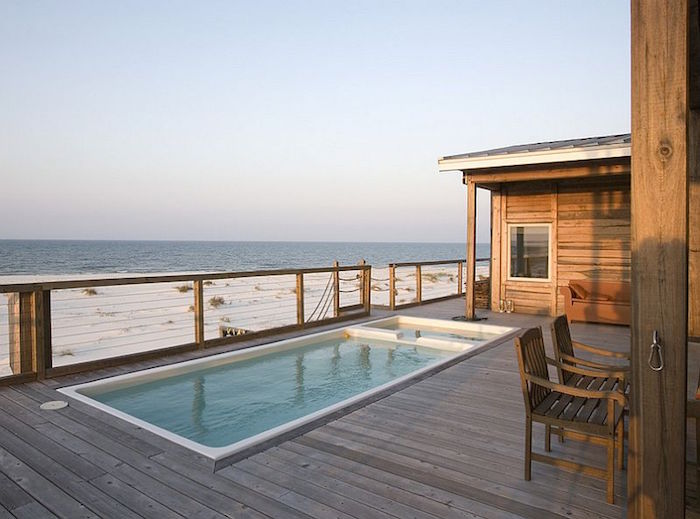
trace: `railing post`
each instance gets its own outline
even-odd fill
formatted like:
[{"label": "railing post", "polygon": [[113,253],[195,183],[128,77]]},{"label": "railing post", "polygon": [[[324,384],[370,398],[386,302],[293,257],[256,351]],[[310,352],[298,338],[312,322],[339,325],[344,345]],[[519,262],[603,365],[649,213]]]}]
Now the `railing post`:
[{"label": "railing post", "polygon": [[359,285],[359,289],[360,303],[364,305],[365,297],[365,277],[363,268],[366,263],[364,259],[362,259],[357,263],[360,267],[359,281],[360,281]]},{"label": "railing post", "polygon": [[297,316],[297,323],[299,326],[303,326],[305,322],[304,309],[304,285],[303,272],[296,273],[296,294]]},{"label": "railing post", "polygon": [[333,273],[334,313],[334,317],[340,317],[340,274],[338,270],[339,263],[336,259],[333,263],[334,270]]},{"label": "railing post", "polygon": [[422,300],[422,274],[420,265],[416,265],[416,301],[420,304]]},{"label": "railing post", "polygon": [[33,296],[32,292],[20,292],[8,294],[9,348],[9,366],[13,374],[18,374],[30,372],[33,368],[32,356],[33,346]]},{"label": "railing post", "polygon": [[205,339],[204,328],[204,303],[203,284],[202,280],[195,280],[193,284],[194,298],[194,311],[195,333],[195,341],[198,347],[199,348],[203,348]]},{"label": "railing post", "polygon": [[51,331],[51,304],[50,291],[39,290],[32,293],[32,350],[31,354],[32,358],[32,369],[36,374],[39,380],[44,380],[46,369],[52,368]]},{"label": "railing post", "polygon": [[457,294],[460,295],[463,293],[463,264],[462,262],[458,262],[457,285]]},{"label": "railing post", "polygon": [[395,309],[396,298],[395,277],[395,272],[396,266],[390,263],[389,268],[389,307],[391,311]]},{"label": "railing post", "polygon": [[362,272],[363,276],[364,294],[363,304],[365,313],[369,314],[371,309],[371,266],[365,266]]}]

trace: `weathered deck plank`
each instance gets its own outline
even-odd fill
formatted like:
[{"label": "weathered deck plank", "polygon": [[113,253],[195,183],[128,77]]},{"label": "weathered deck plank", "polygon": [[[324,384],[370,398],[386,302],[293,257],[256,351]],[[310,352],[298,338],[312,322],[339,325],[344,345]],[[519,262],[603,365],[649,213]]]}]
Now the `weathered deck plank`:
[{"label": "weathered deck plank", "polygon": [[[413,517],[419,519],[611,518],[624,515],[625,473],[617,473],[616,506],[605,504],[605,485],[599,480],[534,463],[532,482],[522,480],[524,432],[522,394],[511,340],[339,419],[214,473],[200,456],[155,435],[74,400],[68,408],[51,413],[38,410],[40,402],[66,397],[55,392],[55,386],[91,380],[96,372],[0,389],[0,517],[183,517],[398,518]],[[630,343],[627,328],[577,325],[572,330],[578,340],[623,348]],[[570,441],[562,445],[552,441],[552,447],[568,458],[604,464],[603,450]],[[463,300],[453,300],[405,310],[400,312],[446,319],[463,312]],[[524,326],[548,323],[547,319],[529,316],[490,314],[488,323]],[[533,437],[535,448],[543,450],[543,431],[536,429]],[[99,370],[100,377],[126,372],[127,367]],[[171,362],[193,357],[189,354],[167,360]],[[141,369],[155,365],[151,361],[138,364]]]}]

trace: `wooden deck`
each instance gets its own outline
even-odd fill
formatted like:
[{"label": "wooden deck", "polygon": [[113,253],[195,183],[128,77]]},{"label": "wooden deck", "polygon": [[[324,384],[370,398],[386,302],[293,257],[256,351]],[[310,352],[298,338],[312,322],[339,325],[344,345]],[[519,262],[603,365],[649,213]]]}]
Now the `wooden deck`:
[{"label": "wooden deck", "polygon": [[[620,517],[624,515],[626,473],[616,473],[616,505],[605,504],[605,482],[534,463],[532,482],[523,481],[523,403],[511,340],[343,417],[214,473],[192,452],[75,400],[64,410],[48,412],[37,408],[44,401],[65,398],[54,387],[126,371],[123,367],[0,389],[0,517],[88,517],[219,518],[223,517],[338,518],[579,518]],[[629,340],[627,328],[586,325],[573,326],[575,338],[593,343],[625,346]],[[570,457],[603,465],[603,449],[570,441],[562,445],[553,440],[553,449]],[[464,311],[461,299],[404,310],[400,313],[449,318]],[[549,322],[545,319],[519,315],[489,314],[489,322],[525,327]],[[535,429],[534,446],[543,450],[543,430]],[[188,354],[168,359],[174,361],[192,357]]]}]

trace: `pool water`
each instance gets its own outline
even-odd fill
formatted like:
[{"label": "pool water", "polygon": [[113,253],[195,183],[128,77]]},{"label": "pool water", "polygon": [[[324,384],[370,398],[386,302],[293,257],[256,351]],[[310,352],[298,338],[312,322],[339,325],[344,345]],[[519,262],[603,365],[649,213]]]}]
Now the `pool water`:
[{"label": "pool water", "polygon": [[96,387],[79,391],[94,400],[205,446],[210,447],[223,447],[253,436],[327,407],[453,356],[455,352],[362,338],[337,338],[285,351],[278,351],[245,360],[206,367],[156,380],[144,381],[115,389]]}]

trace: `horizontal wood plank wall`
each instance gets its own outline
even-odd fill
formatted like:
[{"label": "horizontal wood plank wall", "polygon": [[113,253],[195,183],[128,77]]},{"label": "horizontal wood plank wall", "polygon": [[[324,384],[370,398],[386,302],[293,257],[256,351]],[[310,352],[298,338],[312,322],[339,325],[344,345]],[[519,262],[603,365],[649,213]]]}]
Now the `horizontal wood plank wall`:
[{"label": "horizontal wood plank wall", "polygon": [[[494,239],[493,248],[500,264],[501,274],[499,284],[501,297],[513,300],[515,312],[556,316],[564,311],[564,299],[559,293],[559,287],[568,286],[570,281],[580,279],[591,280],[630,281],[630,178],[628,174],[611,177],[585,178],[547,182],[538,181],[501,184],[500,195],[493,199],[501,201],[500,245]],[[508,264],[509,246],[508,223],[552,223],[552,282],[522,281],[508,280]]]},{"label": "horizontal wood plank wall", "polygon": [[508,270],[509,242],[508,225],[516,223],[550,223],[555,224],[556,216],[556,209],[554,184],[550,182],[535,181],[537,182],[502,184],[502,194],[505,198],[503,223],[501,232],[503,245],[501,259],[502,281],[503,287],[502,292],[505,299],[513,301],[514,312],[532,314],[547,315],[552,314],[552,303],[556,281],[556,271],[552,272],[552,282],[508,280]]},{"label": "horizontal wood plank wall", "polygon": [[[581,280],[629,281],[631,269],[630,226],[630,180],[628,176],[603,179],[583,179],[558,182],[557,200],[558,270],[557,275],[559,287],[567,287],[570,281]],[[564,297],[557,294],[557,313],[564,312]]]}]

